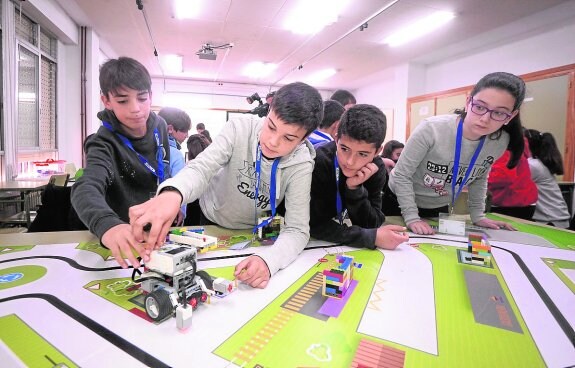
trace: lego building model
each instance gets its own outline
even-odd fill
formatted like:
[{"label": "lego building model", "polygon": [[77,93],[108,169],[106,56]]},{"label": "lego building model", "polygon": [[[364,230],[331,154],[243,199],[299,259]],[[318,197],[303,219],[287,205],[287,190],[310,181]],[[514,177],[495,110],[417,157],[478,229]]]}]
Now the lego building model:
[{"label": "lego building model", "polygon": [[322,294],[325,296],[340,299],[344,297],[350,285],[353,278],[354,258],[350,256],[342,255],[336,255],[336,260],[339,264],[335,267],[331,269],[323,271],[323,287]]},{"label": "lego building model", "polygon": [[[275,215],[268,225],[258,228],[258,239],[261,241],[275,241],[277,238],[284,224],[284,220],[283,216]],[[271,214],[269,214],[265,217],[258,218],[258,224],[262,223],[269,218]]]},{"label": "lego building model", "polygon": [[468,239],[468,248],[467,252],[461,251],[461,259],[463,263],[471,264],[486,267],[491,267],[491,246],[486,238],[485,234],[470,233]]},{"label": "lego building model", "polygon": [[196,246],[179,240],[194,242],[200,241],[203,245],[211,242],[207,236],[200,234],[202,240],[194,236],[170,234],[171,243],[153,251],[150,255],[150,261],[145,264],[145,272],[135,282],[141,283],[141,290],[146,294],[144,304],[147,316],[155,321],[162,321],[175,314],[177,327],[183,330],[191,325],[192,312],[202,303],[209,302],[210,295],[222,297],[227,295],[235,289],[233,282],[222,278],[213,279],[206,271],[197,271],[197,251]]}]

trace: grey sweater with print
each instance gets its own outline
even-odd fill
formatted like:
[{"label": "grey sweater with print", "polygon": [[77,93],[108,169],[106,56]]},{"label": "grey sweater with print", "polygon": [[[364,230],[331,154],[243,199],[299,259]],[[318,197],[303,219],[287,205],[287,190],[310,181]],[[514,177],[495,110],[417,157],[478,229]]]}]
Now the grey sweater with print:
[{"label": "grey sweater with print", "polygon": [[[263,120],[249,116],[230,120],[221,132],[206,149],[178,173],[174,178],[167,180],[159,187],[159,191],[166,186],[173,186],[182,193],[184,203],[189,203],[199,198],[201,209],[208,219],[221,226],[233,229],[252,229],[256,218],[264,215],[266,211],[271,210],[271,201],[269,197],[270,175],[272,162],[262,157],[260,190],[257,203],[254,199],[255,191],[255,166],[256,152]],[[309,214],[310,192],[315,153],[309,141],[305,140],[294,151],[279,161],[276,177],[276,207],[285,197],[285,226],[274,245],[265,248],[259,254],[268,265],[271,275],[290,264],[309,242]]]},{"label": "grey sweater with print", "polygon": [[[390,175],[389,186],[396,195],[406,224],[412,223],[420,219],[418,213],[418,208],[438,208],[451,204],[452,182],[457,127],[460,115],[441,115],[426,119],[420,123],[408,140],[399,160]],[[509,135],[503,131],[498,139],[486,137],[484,145],[473,167],[466,184],[468,188],[468,203],[471,220],[475,223],[484,218],[485,200],[488,174],[492,164],[504,153],[509,141]],[[473,141],[462,138],[459,172],[457,176],[456,191],[464,177],[479,141]]]}]

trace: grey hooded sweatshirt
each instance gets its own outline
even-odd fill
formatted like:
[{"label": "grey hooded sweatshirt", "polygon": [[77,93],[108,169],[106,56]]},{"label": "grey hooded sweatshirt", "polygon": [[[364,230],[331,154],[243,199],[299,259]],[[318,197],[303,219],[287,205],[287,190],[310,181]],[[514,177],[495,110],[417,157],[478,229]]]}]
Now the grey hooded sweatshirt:
[{"label": "grey hooded sweatshirt", "polygon": [[[253,229],[256,218],[265,216],[265,212],[271,210],[271,202],[269,194],[271,168],[273,161],[262,156],[261,166],[260,187],[258,199],[254,201],[256,180],[255,169],[256,154],[261,129],[264,120],[248,116],[230,120],[221,132],[203,152],[190,162],[173,178],[166,180],[158,189],[159,193],[163,187],[170,186],[177,188],[182,194],[184,203],[189,203],[199,198],[200,207],[207,218],[220,226],[233,229]],[[292,262],[308,243],[309,237],[309,214],[310,192],[315,152],[309,141],[304,140],[294,151],[280,159],[276,175],[276,207],[285,197],[285,225],[274,245],[265,248],[258,255],[266,262],[272,276],[280,269],[284,268]]]},{"label": "grey hooded sweatshirt", "polygon": [[[455,147],[459,115],[441,115],[427,118],[419,124],[407,142],[395,167],[390,173],[389,182],[390,189],[396,194],[405,223],[410,224],[419,220],[418,208],[439,208],[450,204],[451,200]],[[509,135],[503,131],[497,140],[487,137],[466,183],[468,190],[468,204],[471,220],[475,223],[485,218],[485,202],[488,175],[492,165],[505,151],[509,141]],[[459,171],[456,175],[457,191],[469,167],[470,161],[479,143],[462,137]]]}]

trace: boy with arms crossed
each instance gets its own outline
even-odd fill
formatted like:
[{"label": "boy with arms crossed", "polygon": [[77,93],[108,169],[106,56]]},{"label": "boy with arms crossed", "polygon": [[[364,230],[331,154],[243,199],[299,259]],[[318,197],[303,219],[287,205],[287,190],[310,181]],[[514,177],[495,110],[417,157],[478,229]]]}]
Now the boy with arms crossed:
[{"label": "boy with arms crossed", "polygon": [[[408,240],[404,227],[393,225],[381,226],[385,219],[382,209],[382,192],[386,179],[386,171],[382,159],[377,155],[386,133],[386,117],[377,107],[365,104],[359,104],[351,107],[342,115],[335,142],[330,142],[317,148],[311,191],[310,220],[311,234],[314,238],[356,247],[395,249],[399,244]],[[345,210],[353,226],[344,225],[343,220]]]},{"label": "boy with arms crossed", "polygon": [[[266,118],[243,117],[229,121],[226,126],[210,145],[173,178],[163,183],[158,190],[159,195],[144,204],[130,208],[130,217],[134,235],[137,240],[146,240],[151,247],[161,246],[181,203],[190,203],[199,198],[204,224],[214,223],[227,228],[256,230],[256,220],[269,210],[275,213],[275,207],[285,198],[285,226],[274,245],[266,248],[257,256],[250,256],[236,266],[235,274],[238,280],[245,282],[254,287],[265,288],[272,275],[292,262],[303,249],[309,240],[309,207],[311,179],[315,151],[305,138],[319,125],[323,115],[323,104],[319,91],[303,83],[292,83],[281,88],[275,95],[270,112]],[[150,233],[144,233],[144,226],[151,224]]]},{"label": "boy with arms crossed", "polygon": [[87,141],[85,147],[87,162],[83,175],[73,186],[71,196],[72,204],[82,222],[108,247],[119,264],[124,268],[128,266],[122,255],[126,256],[134,268],[140,264],[132,252],[132,248],[145,257],[144,247],[132,236],[128,213],[129,207],[147,201],[156,190],[159,183],[170,175],[168,134],[165,122],[151,111],[151,81],[149,73],[142,64],[131,58],[121,57],[107,61],[101,66],[99,78],[102,101],[106,109],[97,114],[103,124],[95,135]]}]

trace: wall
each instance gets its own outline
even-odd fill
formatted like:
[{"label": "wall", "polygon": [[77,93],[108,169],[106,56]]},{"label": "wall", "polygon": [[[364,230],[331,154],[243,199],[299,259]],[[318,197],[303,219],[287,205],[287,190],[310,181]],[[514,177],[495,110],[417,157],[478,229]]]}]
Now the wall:
[{"label": "wall", "polygon": [[[387,69],[364,79],[364,86],[356,91],[358,102],[371,103],[381,108],[393,108],[395,117],[394,138],[401,141],[405,140],[406,120],[406,98],[471,85],[484,75],[495,70],[507,71],[518,74],[522,74],[574,63],[575,57],[575,44],[572,40],[575,33],[575,19],[574,15],[575,2],[571,2],[563,8],[552,9],[553,13],[547,12],[538,16],[547,18],[543,20],[539,19],[539,23],[550,23],[522,37],[516,36],[509,42],[494,41],[488,45],[454,56],[427,65],[411,63]],[[561,13],[563,10],[562,18],[554,23],[554,13]],[[497,29],[489,34],[498,34]]]},{"label": "wall", "polygon": [[435,92],[473,84],[483,76],[495,70],[511,72],[515,74],[523,74],[575,63],[575,43],[573,39],[575,32],[575,21],[574,23],[522,40],[503,45],[487,50],[463,57],[428,66],[426,72],[425,93]]},{"label": "wall", "polygon": [[[192,121],[192,128],[189,134],[195,134],[195,124],[204,123],[212,138],[219,134],[226,121],[226,110],[235,111],[251,110],[257,106],[257,102],[250,104],[246,101],[246,97],[251,96],[254,92],[258,93],[264,102],[269,89],[258,85],[226,83],[221,85],[210,82],[200,82],[178,79],[152,78],[152,100],[155,110],[168,106],[180,108],[188,113]],[[326,99],[331,95],[332,91],[320,91],[322,98]]]}]

